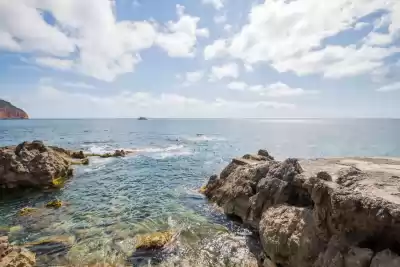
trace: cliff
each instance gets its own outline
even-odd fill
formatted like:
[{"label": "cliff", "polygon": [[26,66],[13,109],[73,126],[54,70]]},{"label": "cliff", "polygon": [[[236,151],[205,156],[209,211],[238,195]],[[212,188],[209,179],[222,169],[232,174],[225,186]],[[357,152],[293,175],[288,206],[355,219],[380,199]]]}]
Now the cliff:
[{"label": "cliff", "polygon": [[0,99],[0,119],[28,119],[29,117],[27,113],[21,109],[16,107],[9,102],[5,101]]},{"label": "cliff", "polygon": [[400,159],[392,158],[340,158],[307,160],[287,159],[283,161],[276,161],[263,149],[256,155],[247,155],[235,159],[218,175],[213,175],[206,186],[202,190],[207,197],[221,206],[226,214],[233,216],[258,232],[264,253],[263,266],[272,267],[280,266],[287,267],[400,267]]}]

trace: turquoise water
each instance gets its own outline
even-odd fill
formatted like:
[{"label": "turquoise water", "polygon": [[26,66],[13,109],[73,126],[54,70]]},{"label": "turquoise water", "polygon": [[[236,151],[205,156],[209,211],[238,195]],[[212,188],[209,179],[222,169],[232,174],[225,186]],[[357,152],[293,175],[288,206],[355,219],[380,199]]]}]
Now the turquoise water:
[{"label": "turquoise water", "polygon": [[[63,189],[53,192],[32,193],[21,198],[0,200],[0,226],[15,226],[11,234],[11,239],[19,244],[29,242],[45,236],[73,236],[73,248],[61,258],[65,261],[89,261],[106,259],[124,260],[127,247],[120,248],[124,242],[133,238],[136,234],[169,229],[179,229],[188,242],[204,235],[212,235],[224,228],[233,229],[232,225],[197,192],[198,188],[205,183],[210,175],[219,172],[233,157],[256,151],[260,148],[266,148],[278,159],[290,157],[361,156],[400,156],[400,120],[227,120],[156,119],[145,121],[138,121],[134,119],[117,119],[113,120],[48,120],[0,121],[0,146],[13,145],[26,140],[42,140],[47,144],[99,153],[122,149],[133,149],[135,153],[125,158],[114,158],[106,159],[92,158],[90,165],[77,167],[74,176]],[[68,205],[58,210],[44,210],[36,216],[23,220],[15,214],[19,209],[26,206],[42,207],[46,202],[57,197]],[[48,260],[44,255],[43,261]]]}]

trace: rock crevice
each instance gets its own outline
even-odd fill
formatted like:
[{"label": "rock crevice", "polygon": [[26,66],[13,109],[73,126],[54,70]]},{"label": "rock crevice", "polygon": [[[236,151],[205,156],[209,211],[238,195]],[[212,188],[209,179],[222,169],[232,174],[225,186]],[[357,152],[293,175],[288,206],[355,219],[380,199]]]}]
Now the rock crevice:
[{"label": "rock crevice", "polygon": [[218,175],[212,175],[203,191],[207,197],[221,206],[226,214],[240,218],[242,222],[258,231],[265,255],[275,265],[289,267],[351,267],[400,266],[400,191],[400,178],[395,174],[400,172],[400,159],[354,158],[344,158],[305,160],[289,159],[277,161],[265,150],[260,150],[256,156],[248,154],[240,158],[236,158]]}]

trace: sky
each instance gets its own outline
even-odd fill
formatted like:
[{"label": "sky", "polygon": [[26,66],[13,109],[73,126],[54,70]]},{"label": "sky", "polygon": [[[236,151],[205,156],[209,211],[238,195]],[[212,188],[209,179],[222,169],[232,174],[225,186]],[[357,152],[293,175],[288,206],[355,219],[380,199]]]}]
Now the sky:
[{"label": "sky", "polygon": [[194,118],[310,118],[376,117],[400,118],[400,0],[338,0],[332,1],[310,0],[69,0],[0,0],[0,97],[26,110],[32,118],[124,118],[144,116],[151,117]]}]

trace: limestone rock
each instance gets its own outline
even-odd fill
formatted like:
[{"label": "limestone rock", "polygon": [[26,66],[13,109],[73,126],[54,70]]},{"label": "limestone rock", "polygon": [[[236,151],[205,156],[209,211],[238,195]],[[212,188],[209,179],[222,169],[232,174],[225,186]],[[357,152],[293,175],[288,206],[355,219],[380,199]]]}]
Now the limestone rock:
[{"label": "limestone rock", "polygon": [[4,100],[0,99],[0,119],[28,119],[29,117],[27,113],[23,110],[19,108],[18,108],[9,102]]},{"label": "limestone rock", "polygon": [[11,189],[21,187],[40,187],[38,188],[48,187],[53,185],[53,180],[62,177],[66,178],[72,175],[72,169],[68,160],[60,152],[56,151],[51,148],[46,146],[40,141],[34,141],[32,142],[24,142],[16,146],[6,147],[0,148],[0,187]]},{"label": "limestone rock", "polygon": [[264,252],[269,266],[302,267],[358,267],[399,266],[400,222],[400,158],[338,158],[305,160],[289,159],[282,161],[276,161],[265,151],[261,151],[256,155],[248,154],[241,158],[236,158],[218,175],[213,175],[203,190],[207,197],[222,207],[227,214],[236,216],[259,233]]},{"label": "limestone rock", "polygon": [[0,238],[0,266],[5,267],[34,267],[36,262],[35,258],[35,254],[34,254],[23,248],[16,247],[9,244],[7,235]]}]

